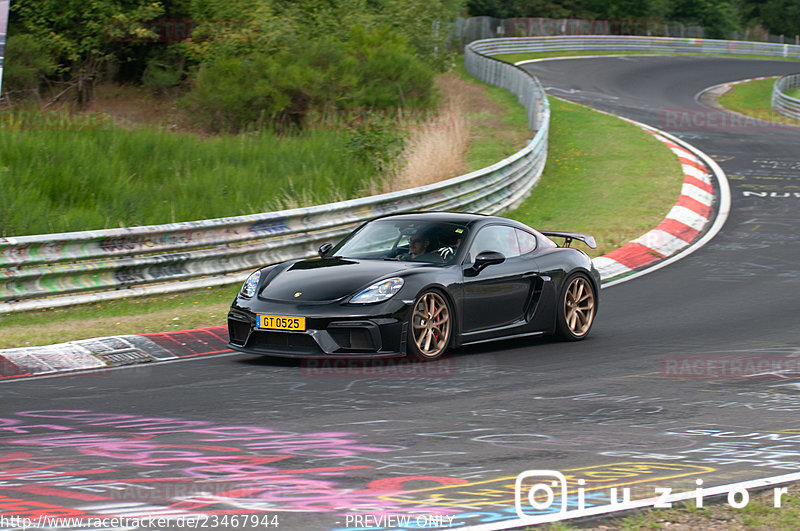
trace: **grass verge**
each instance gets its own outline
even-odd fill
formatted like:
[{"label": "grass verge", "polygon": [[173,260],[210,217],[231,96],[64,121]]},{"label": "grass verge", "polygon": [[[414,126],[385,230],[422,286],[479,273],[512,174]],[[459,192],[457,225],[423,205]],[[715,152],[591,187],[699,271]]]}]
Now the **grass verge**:
[{"label": "grass verge", "polygon": [[163,295],[119,300],[64,308],[50,308],[37,311],[21,312],[0,315],[0,348],[22,347],[51,344],[95,337],[181,330],[222,325],[226,323],[227,310],[240,287],[238,284]]},{"label": "grass verge", "polygon": [[551,115],[548,161],[540,181],[524,204],[507,215],[536,228],[585,232],[595,236],[599,248],[590,252],[592,256],[603,255],[650,230],[662,220],[679,197],[683,178],[678,159],[664,145],[649,134],[623,120],[550,97]]},{"label": "grass verge", "polygon": [[728,92],[718,97],[717,102],[722,106],[732,111],[759,119],[798,126],[798,120],[794,120],[779,113],[771,107],[771,96],[774,84],[777,78],[771,78],[743,82],[732,86]]},{"label": "grass verge", "polygon": [[471,103],[466,109],[471,127],[470,133],[471,141],[466,156],[467,171],[474,171],[491,165],[512,155],[524,147],[526,142],[534,135],[529,130],[526,111],[518,102],[516,96],[507,90],[481,82],[468,74],[462,64],[458,64],[457,73],[461,79],[470,83],[475,89],[483,92],[487,98],[470,98]]},{"label": "grass verge", "polygon": [[[682,177],[677,160],[664,146],[638,128],[618,119],[575,105],[551,99],[552,113],[548,163],[541,181],[529,199],[510,216],[537,227],[588,232],[596,237],[600,247],[594,254],[602,254],[650,229],[661,220],[678,196]],[[49,344],[93,337],[186,329],[224,324],[228,306],[238,289],[236,285],[168,295],[93,304],[89,306],[0,315],[0,348]],[[472,81],[473,91],[465,108],[470,115],[473,135],[468,158],[470,166],[484,167],[514,153],[530,138],[525,111],[508,92]]]},{"label": "grass verge", "polygon": [[190,134],[140,127],[128,130],[101,118],[89,123],[79,115],[74,117],[54,112],[52,118],[22,111],[8,111],[0,124],[0,226],[0,237],[167,223],[223,217],[271,211],[283,194],[314,203],[322,203],[359,196],[375,172],[369,161],[347,155],[350,134],[346,131],[312,130],[280,139],[270,132],[202,139]]}]

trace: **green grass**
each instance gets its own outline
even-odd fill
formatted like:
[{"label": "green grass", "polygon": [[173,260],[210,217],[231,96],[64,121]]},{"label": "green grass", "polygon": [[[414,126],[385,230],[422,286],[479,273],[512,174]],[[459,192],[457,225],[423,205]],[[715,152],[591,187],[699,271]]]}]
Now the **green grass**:
[{"label": "green grass", "polygon": [[237,284],[171,294],[117,300],[65,308],[51,308],[35,311],[0,314],[0,348],[6,348],[53,344],[85,338],[191,329],[226,324],[227,309],[241,286]]},{"label": "green grass", "polygon": [[749,81],[733,85],[729,91],[718,98],[718,103],[727,109],[759,119],[792,124],[797,124],[798,122],[779,113],[771,107],[771,96],[774,84],[777,78]]},{"label": "green grass", "polygon": [[[789,487],[789,494],[782,496],[782,505],[778,508],[774,507],[774,494],[772,489],[767,489],[762,492],[751,492],[750,502],[745,507],[738,509],[730,507],[724,497],[705,501],[703,508],[697,508],[693,502],[675,504],[673,508],[643,510],[626,517],[610,517],[583,522],[579,520],[553,524],[540,528],[550,531],[568,531],[588,528],[593,529],[620,530],[626,531],[684,529],[746,529],[755,531],[796,530],[800,521],[800,497],[791,494],[796,491],[797,485]],[[526,530],[540,529],[528,527]]]},{"label": "green grass", "polygon": [[[781,529],[786,530],[797,529],[797,523],[800,518],[800,500],[799,496],[783,495],[782,506],[778,508],[774,507],[773,489],[768,489],[761,493],[751,493],[751,499],[745,507],[738,509],[730,507],[724,498],[708,501],[704,504],[704,508],[698,508],[691,502],[669,509],[649,510],[621,519],[604,522],[609,529],[669,529],[676,526],[683,528],[705,529],[712,525],[720,529],[747,529],[768,531]],[[790,487],[790,494],[795,488]]]},{"label": "green grass", "polygon": [[791,89],[784,93],[788,96],[796,99],[800,99],[800,88],[794,88],[796,89]]},{"label": "green grass", "polygon": [[679,196],[683,178],[678,159],[663,144],[637,127],[617,118],[590,110],[581,106],[550,98],[551,116],[548,159],[542,178],[523,205],[507,215],[539,229],[564,230],[589,233],[595,236],[599,247],[591,255],[602,255],[651,229],[662,220]]},{"label": "green grass", "polygon": [[280,138],[268,132],[202,139],[195,136],[148,128],[127,129],[113,125],[110,120],[60,117],[37,118],[24,111],[8,111],[0,120],[0,236],[11,236],[166,223],[249,214],[274,210],[287,199],[306,204],[323,203],[359,196],[373,178],[374,170],[370,162],[348,155],[349,131],[315,130]]},{"label": "green grass", "polygon": [[[512,155],[525,146],[509,142],[507,135],[511,132],[518,132],[512,136],[532,138],[533,136],[527,125],[527,117],[524,113],[524,108],[520,106],[523,111],[522,117],[512,118],[507,116],[500,118],[506,129],[499,135],[492,135],[493,129],[483,128],[479,125],[474,125],[473,140],[466,155],[466,163],[469,171],[474,171],[491,165]],[[509,93],[505,91],[497,92],[490,90],[488,94],[492,100],[503,105],[519,105],[514,96],[506,97]],[[472,113],[472,121],[476,122],[482,118],[487,119],[497,118],[484,113]]]},{"label": "green grass", "polygon": [[[604,252],[642,234],[660,221],[678,197],[682,179],[677,160],[669,150],[646,133],[622,120],[551,98],[552,113],[548,162],[542,179],[528,200],[517,210],[508,215],[539,228],[583,231],[594,235]],[[0,315],[0,348],[47,344],[90,337],[184,329],[225,324],[227,309],[239,286],[237,285],[178,294],[101,303],[80,307]],[[471,149],[484,150],[485,139],[495,139],[507,134],[511,123],[518,129],[516,141],[499,142],[498,150],[486,156],[493,163],[520,148],[514,143],[530,137],[527,127],[526,114],[514,97],[498,97],[502,102],[502,116],[494,116],[481,126],[480,138]]]}]

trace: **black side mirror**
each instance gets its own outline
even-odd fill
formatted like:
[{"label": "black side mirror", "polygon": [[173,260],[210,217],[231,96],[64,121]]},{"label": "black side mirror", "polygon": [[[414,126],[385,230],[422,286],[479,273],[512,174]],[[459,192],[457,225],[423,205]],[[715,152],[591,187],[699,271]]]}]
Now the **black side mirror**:
[{"label": "black side mirror", "polygon": [[333,247],[333,244],[329,243],[324,243],[319,247],[318,252],[320,257],[324,257]]},{"label": "black side mirror", "polygon": [[490,265],[500,264],[505,261],[504,255],[499,252],[493,251],[483,251],[476,256],[472,269],[477,273]]}]

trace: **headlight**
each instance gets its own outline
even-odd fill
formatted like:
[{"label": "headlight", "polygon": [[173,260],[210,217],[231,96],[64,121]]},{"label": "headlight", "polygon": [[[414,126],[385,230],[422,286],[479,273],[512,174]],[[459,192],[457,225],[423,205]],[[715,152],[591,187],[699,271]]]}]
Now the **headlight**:
[{"label": "headlight", "polygon": [[240,292],[243,297],[250,298],[254,296],[256,292],[260,280],[261,274],[261,270],[258,270],[250,275],[244,283]]},{"label": "headlight", "polygon": [[395,277],[378,282],[365,289],[353,297],[349,302],[360,304],[368,304],[386,301],[392,297],[402,288],[404,282],[403,278]]}]

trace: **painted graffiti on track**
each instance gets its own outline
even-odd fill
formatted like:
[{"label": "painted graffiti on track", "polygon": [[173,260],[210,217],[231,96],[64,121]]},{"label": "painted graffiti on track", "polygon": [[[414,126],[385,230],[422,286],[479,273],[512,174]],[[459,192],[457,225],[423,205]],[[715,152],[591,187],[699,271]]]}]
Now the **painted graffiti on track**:
[{"label": "painted graffiti on track", "polygon": [[[401,507],[381,497],[402,488],[404,483],[448,485],[467,481],[455,478],[419,476],[393,477],[363,482],[355,478],[359,470],[373,468],[365,465],[307,466],[311,460],[321,458],[342,459],[388,452],[390,448],[363,443],[356,434],[345,432],[298,433],[251,426],[231,426],[202,421],[93,412],[86,410],[19,411],[13,417],[0,419],[0,432],[5,450],[0,455],[0,515],[7,518],[72,517],[171,515],[177,517],[208,515],[266,513],[391,513]],[[454,511],[422,504],[409,512],[440,516]]]},{"label": "painted graffiti on track", "polygon": [[[227,425],[208,421],[99,412],[83,410],[21,410],[0,420],[0,436],[5,450],[0,454],[0,516],[7,519],[72,518],[91,523],[98,518],[149,518],[155,515],[175,519],[265,514],[291,518],[292,513],[304,519],[315,513],[331,523],[321,528],[351,528],[370,521],[370,529],[391,529],[378,523],[403,522],[406,529],[464,526],[515,518],[513,474],[489,472],[476,479],[439,475],[397,475],[390,470],[380,470],[381,456],[404,451],[402,446],[372,444],[362,435],[346,431],[295,432],[255,426]],[[581,503],[591,507],[614,502],[618,488],[622,496],[649,496],[655,484],[714,472],[713,466],[649,460],[627,461],[567,470],[568,477],[581,480]],[[476,442],[486,442],[483,431]]]}]

